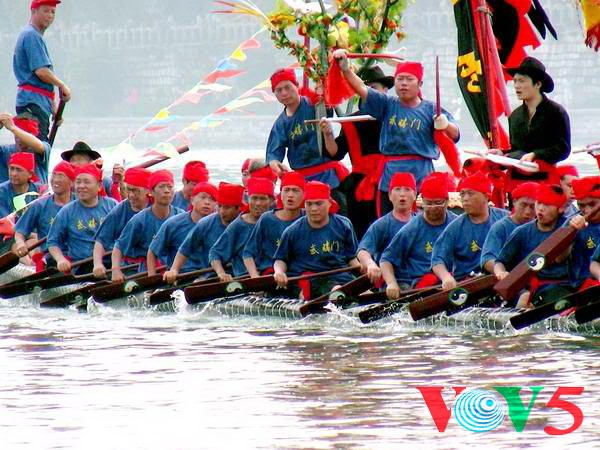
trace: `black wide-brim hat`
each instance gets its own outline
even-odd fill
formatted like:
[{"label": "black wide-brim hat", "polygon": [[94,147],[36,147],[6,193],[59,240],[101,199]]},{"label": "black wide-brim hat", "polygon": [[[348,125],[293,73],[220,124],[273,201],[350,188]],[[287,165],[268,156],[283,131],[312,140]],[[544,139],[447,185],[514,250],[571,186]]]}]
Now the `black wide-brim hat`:
[{"label": "black wide-brim hat", "polygon": [[531,57],[524,58],[519,67],[507,69],[509,73],[513,76],[518,73],[524,75],[530,76],[535,80],[541,80],[542,84],[541,89],[542,92],[549,93],[554,90],[554,81],[546,71],[545,67],[538,59]]},{"label": "black wide-brim hat", "polygon": [[357,75],[361,78],[364,83],[372,83],[376,82],[381,83],[385,87],[389,89],[394,86],[394,76],[386,76],[383,71],[379,66],[373,66],[371,67],[365,67],[358,71]]},{"label": "black wide-brim hat", "polygon": [[61,153],[61,158],[66,161],[69,161],[73,155],[78,154],[83,154],[88,155],[91,159],[93,161],[97,159],[101,158],[100,153],[90,148],[89,145],[82,141],[80,141],[75,144],[71,150],[68,150]]}]

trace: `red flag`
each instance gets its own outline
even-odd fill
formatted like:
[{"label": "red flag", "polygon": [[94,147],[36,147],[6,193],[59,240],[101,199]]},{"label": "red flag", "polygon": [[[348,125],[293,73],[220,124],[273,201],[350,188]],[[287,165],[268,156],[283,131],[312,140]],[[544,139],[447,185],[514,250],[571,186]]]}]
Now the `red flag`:
[{"label": "red flag", "polygon": [[329,106],[335,106],[340,104],[346,100],[352,97],[355,93],[341,72],[338,60],[333,58],[329,65],[329,68],[325,82],[325,103]]}]

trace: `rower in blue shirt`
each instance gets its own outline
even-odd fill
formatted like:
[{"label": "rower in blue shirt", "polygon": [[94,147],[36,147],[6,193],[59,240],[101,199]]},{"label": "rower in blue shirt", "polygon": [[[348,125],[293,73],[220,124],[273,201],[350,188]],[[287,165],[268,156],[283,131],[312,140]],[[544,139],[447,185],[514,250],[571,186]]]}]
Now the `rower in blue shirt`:
[{"label": "rower in blue shirt", "polygon": [[[47,244],[49,253],[56,263],[57,268],[65,274],[71,271],[71,261],[75,262],[92,256],[94,241],[94,235],[112,208],[116,206],[116,201],[111,198],[99,196],[102,173],[94,164],[88,164],[76,168],[75,191],[78,200],[70,202],[60,210],[50,228]],[[92,269],[91,265],[78,267],[78,272],[83,273],[88,272]]]},{"label": "rower in blue shirt", "polygon": [[[75,180],[75,169],[68,163],[62,160],[54,167],[51,178],[52,195],[34,201],[16,223],[15,232],[15,242],[13,250],[18,255],[22,257],[27,256],[28,252],[27,247],[27,240],[33,237],[37,240],[45,238],[48,234],[50,227],[59,211],[68,203],[74,199],[72,192],[73,184]],[[38,251],[37,249],[33,252],[41,254],[36,259],[40,258],[43,253],[47,252],[47,243],[44,243]]]},{"label": "rower in blue shirt", "polygon": [[[148,274],[153,275],[157,273],[157,268],[159,261],[167,267],[171,267],[173,263],[179,248],[189,233],[201,219],[215,213],[216,208],[217,192],[217,187],[207,182],[198,182],[194,187],[191,198],[191,211],[181,213],[166,220],[160,227],[147,252]],[[187,272],[195,269],[190,265],[182,267],[182,271]]]},{"label": "rower in blue shirt", "polygon": [[146,258],[149,246],[162,224],[169,218],[184,211],[171,205],[174,194],[174,181],[172,172],[163,169],[153,172],[148,179],[148,187],[153,200],[152,205],[136,214],[127,224],[113,247],[112,257],[112,280],[118,282],[124,281],[124,275],[121,269],[123,260],[128,264],[141,263],[137,271],[142,272],[146,270]]},{"label": "rower in blue shirt", "polygon": [[148,206],[148,180],[151,172],[144,168],[133,167],[126,170],[124,174],[124,181],[126,189],[126,199],[118,204],[108,215],[96,233],[93,253],[94,261],[93,274],[98,278],[104,278],[106,275],[106,268],[104,261],[106,253],[112,251],[114,245],[125,227],[133,217],[134,215],[143,210]]},{"label": "rower in blue shirt", "polygon": [[470,275],[481,271],[480,264],[481,250],[488,233],[493,224],[508,215],[508,211],[489,206],[488,203],[492,189],[491,183],[483,173],[479,172],[471,176],[463,178],[459,184],[458,189],[460,193],[464,213],[452,222],[442,233],[434,244],[432,256],[432,271],[442,282],[443,289],[453,289],[457,283]]},{"label": "rower in blue shirt", "polygon": [[[494,273],[499,280],[504,279],[515,266],[523,260],[541,243],[549,237],[558,228],[562,226],[564,221],[563,212],[568,199],[560,185],[541,184],[538,190],[535,206],[536,220],[517,227],[511,234],[502,249],[494,266]],[[516,304],[516,308],[525,308],[544,303],[545,299],[557,292],[561,295],[570,289],[568,261],[568,253],[557,258],[553,263],[546,265],[531,278],[528,284],[530,290],[521,293]],[[516,299],[504,299],[511,304]]]},{"label": "rower in blue shirt", "polygon": [[[340,215],[330,214],[331,202],[330,187],[324,183],[316,182],[307,182],[304,194],[306,215],[295,222],[283,232],[280,244],[274,256],[274,277],[278,287],[283,288],[287,287],[288,281],[288,275],[294,276],[306,273],[315,273],[345,267],[349,265],[360,268],[360,264],[356,258],[357,242],[352,225],[348,219]],[[317,280],[310,283],[310,293],[303,289],[302,293],[305,300],[329,292],[336,286],[351,281],[353,277],[348,272]]]},{"label": "rower in blue shirt", "polygon": [[248,204],[249,212],[239,216],[230,224],[209,251],[209,261],[215,272],[222,282],[230,281],[234,278],[224,269],[227,264],[232,264],[233,276],[238,277],[248,273],[243,260],[243,250],[255,226],[262,214],[272,207],[274,199],[274,184],[268,179],[251,177],[247,182],[247,191],[249,198]]},{"label": "rower in blue shirt", "polygon": [[279,244],[283,231],[293,223],[301,216],[303,203],[303,194],[305,183],[304,177],[296,172],[285,172],[281,180],[281,194],[282,208],[275,211],[269,211],[263,214],[254,228],[243,251],[243,259],[249,275],[254,278],[272,272],[273,258]]},{"label": "rower in blue shirt", "polygon": [[434,244],[440,235],[457,216],[453,212],[447,211],[448,199],[448,177],[446,173],[434,172],[423,180],[421,190],[423,213],[415,217],[396,234],[382,254],[380,264],[383,277],[386,283],[386,295],[391,300],[398,299],[401,291],[415,287],[420,288],[438,284],[439,280],[431,272],[431,258]]},{"label": "rower in blue shirt", "polygon": [[0,184],[0,218],[4,217],[37,199],[42,190],[42,186],[34,183],[35,175],[35,162],[33,154],[29,153],[18,152],[11,155],[9,159],[9,180]]},{"label": "rower in blue shirt", "polygon": [[368,275],[372,283],[376,283],[380,280],[382,273],[378,264],[382,253],[396,235],[411,219],[414,215],[413,206],[416,199],[416,181],[412,174],[405,172],[398,172],[392,176],[388,190],[389,199],[393,206],[393,210],[377,220],[370,226],[359,244],[357,258],[364,270]]},{"label": "rower in blue shirt", "polygon": [[37,121],[25,113],[23,115],[14,117],[7,113],[0,113],[0,128],[4,127],[14,135],[14,144],[0,145],[0,183],[8,180],[8,160],[13,153],[22,152],[29,152],[34,154],[35,158],[35,172],[39,182],[43,184],[48,184],[48,166],[51,148],[47,142],[41,140],[36,137],[39,133],[39,127]]},{"label": "rower in blue shirt", "polygon": [[300,95],[294,69],[279,69],[271,77],[271,84],[272,90],[280,104],[284,105],[284,110],[276,120],[271,130],[266,149],[266,161],[280,178],[287,169],[283,162],[286,156],[292,170],[299,172],[308,180],[316,180],[328,184],[333,190],[333,197],[339,204],[344,212],[345,198],[342,192],[337,189],[341,182],[350,172],[338,161],[334,161],[319,153],[317,134],[321,132],[318,124],[307,124],[304,120],[315,120],[315,108],[308,98]]},{"label": "rower in blue shirt", "polygon": [[481,254],[481,265],[487,272],[492,273],[495,262],[503,246],[512,232],[520,225],[527,223],[535,218],[535,200],[539,184],[534,182],[524,182],[519,185],[511,192],[511,196],[513,203],[513,212],[497,222],[492,226],[484,243]]},{"label": "rower in blue shirt", "polygon": [[210,267],[209,256],[209,251],[225,230],[239,215],[243,202],[244,186],[221,182],[218,187],[217,200],[218,212],[210,215],[199,220],[185,238],[179,249],[169,270],[164,273],[163,279],[170,283],[175,282],[177,276],[184,267],[194,270]]},{"label": "rower in blue shirt", "polygon": [[202,182],[209,182],[209,173],[204,162],[195,160],[193,161],[188,161],[184,167],[182,177],[182,190],[176,192],[173,201],[173,206],[177,207],[184,211],[189,211],[192,193],[196,184]]},{"label": "rower in blue shirt", "polygon": [[61,101],[68,102],[71,96],[70,90],[64,82],[58,78],[54,71],[53,66],[43,35],[53,22],[56,14],[56,7],[60,0],[32,0],[30,7],[31,12],[30,23],[20,32],[15,46],[13,60],[13,71],[18,83],[18,87],[16,99],[16,114],[31,113],[39,123],[39,132],[38,137],[43,141],[48,141],[49,123],[50,116],[54,111],[54,88],[58,87]]}]

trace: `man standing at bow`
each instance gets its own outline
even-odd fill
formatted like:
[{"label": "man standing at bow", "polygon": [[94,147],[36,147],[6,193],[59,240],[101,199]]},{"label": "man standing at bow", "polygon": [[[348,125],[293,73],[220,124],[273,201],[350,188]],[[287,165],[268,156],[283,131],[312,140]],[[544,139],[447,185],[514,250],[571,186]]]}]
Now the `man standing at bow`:
[{"label": "man standing at bow", "polygon": [[392,97],[368,87],[351,69],[345,50],[339,49],[332,54],[339,62],[343,75],[364,103],[361,110],[381,121],[382,125],[380,144],[380,151],[384,155],[378,168],[379,184],[380,216],[390,211],[394,208],[389,201],[387,191],[392,175],[397,172],[409,172],[413,174],[419,187],[423,179],[433,171],[432,159],[439,159],[440,151],[434,140],[434,130],[442,130],[450,138],[456,142],[459,138],[459,129],[451,115],[443,110],[439,116],[434,117],[436,107],[434,103],[422,99],[421,92],[423,73],[423,66],[417,62],[404,62],[397,65],[395,73],[395,91],[398,97]]},{"label": "man standing at bow", "polygon": [[50,117],[54,109],[54,87],[58,88],[61,100],[68,102],[72,94],[67,86],[53,71],[53,66],[43,35],[53,22],[56,14],[56,6],[62,1],[56,0],[32,0],[30,7],[31,11],[30,23],[20,32],[14,51],[13,64],[13,71],[18,83],[18,89],[16,99],[16,110],[17,114],[28,112],[36,118],[39,124],[39,138],[44,141],[48,141],[48,137]]}]

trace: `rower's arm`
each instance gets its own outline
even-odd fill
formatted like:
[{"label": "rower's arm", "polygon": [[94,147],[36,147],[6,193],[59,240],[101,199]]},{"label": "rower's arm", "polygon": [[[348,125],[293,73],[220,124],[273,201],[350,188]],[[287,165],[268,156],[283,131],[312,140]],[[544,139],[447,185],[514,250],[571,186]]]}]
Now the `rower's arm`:
[{"label": "rower's arm", "polygon": [[275,260],[273,267],[274,269],[274,279],[277,284],[277,286],[284,289],[287,285],[288,280],[286,272],[287,272],[287,263],[282,260]]},{"label": "rower's arm", "polygon": [[12,130],[11,130],[15,137],[22,141],[20,142],[36,153],[43,154],[45,153],[45,147],[42,141],[35,136],[15,126]]},{"label": "rower's arm", "polygon": [[335,157],[338,151],[338,147],[333,131],[331,124],[324,118],[322,118],[320,124],[320,128],[322,132],[324,137],[325,145],[327,151],[331,157]]},{"label": "rower's arm", "polygon": [[151,249],[148,249],[146,258],[146,262],[147,266],[148,276],[151,276],[156,275],[157,271],[157,266],[158,261],[154,253]]},{"label": "rower's arm", "polygon": [[112,271],[112,281],[118,282],[123,281],[124,277],[121,268],[122,260],[123,256],[121,251],[116,244],[113,249],[111,257]]},{"label": "rower's arm", "polygon": [[260,276],[253,257],[247,257],[247,258],[243,258],[243,262],[251,278],[256,278]]},{"label": "rower's arm", "polygon": [[210,261],[210,263],[213,269],[219,278],[222,282],[229,281],[233,280],[232,279],[231,275],[227,274],[223,266],[222,261],[218,259],[215,259]]},{"label": "rower's arm", "polygon": [[43,82],[58,87],[61,94],[61,99],[65,101],[65,102],[70,100],[70,91],[66,84],[59,78],[56,75],[52,70],[47,67],[42,67],[35,70],[35,75]]},{"label": "rower's arm", "polygon": [[495,260],[491,259],[489,259],[483,264],[483,268],[489,273],[494,273]]},{"label": "rower's arm", "polygon": [[349,263],[349,265],[354,266],[353,261],[355,261],[357,266],[360,267],[363,272],[367,274],[372,283],[376,283],[380,279],[382,274],[380,268],[377,264],[372,258],[371,254],[367,251],[363,249],[358,251],[357,257],[352,259]]},{"label": "rower's arm", "polygon": [[501,280],[508,276],[508,272],[506,268],[502,262],[496,261],[493,268],[493,274],[499,279],[497,280]]},{"label": "rower's arm", "polygon": [[[360,262],[359,262],[357,258],[352,258],[348,263],[348,264],[350,267],[361,268],[362,266]],[[379,269],[378,266],[377,268]]]},{"label": "rower's arm", "polygon": [[592,261],[590,265],[590,273],[593,278],[597,280],[600,279],[600,262],[594,261]]},{"label": "rower's arm", "polygon": [[437,264],[432,266],[432,270],[435,275],[442,281],[442,285],[443,289],[450,289],[456,287],[456,281],[451,273],[446,268],[445,264]]},{"label": "rower's arm", "polygon": [[175,257],[172,265],[170,269],[166,271],[163,275],[163,280],[167,281],[168,283],[172,283],[176,280],[179,273],[181,269],[187,261],[188,257],[178,251]]},{"label": "rower's arm", "polygon": [[103,256],[104,258],[105,253],[105,249],[103,245],[99,241],[95,241],[93,249],[93,263],[94,267],[104,267]]},{"label": "rower's arm", "polygon": [[68,273],[71,268],[71,264],[66,258],[59,247],[55,246],[51,246],[48,248],[49,254],[53,257],[57,264],[57,268],[64,273]]},{"label": "rower's arm", "polygon": [[395,273],[393,265],[389,262],[383,260],[380,264],[383,277],[387,286],[396,286],[398,285],[397,281],[395,277]]}]

